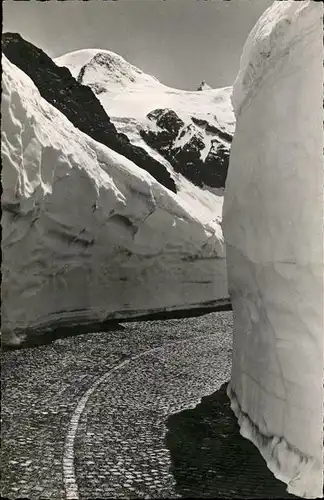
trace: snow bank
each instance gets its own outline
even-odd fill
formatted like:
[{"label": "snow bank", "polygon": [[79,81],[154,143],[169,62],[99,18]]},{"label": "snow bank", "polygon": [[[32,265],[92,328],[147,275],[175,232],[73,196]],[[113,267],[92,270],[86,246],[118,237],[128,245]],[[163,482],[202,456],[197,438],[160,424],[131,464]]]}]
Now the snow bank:
[{"label": "snow bank", "polygon": [[74,127],[68,119],[41,97],[32,80],[3,56],[2,103],[2,210],[2,277],[2,338],[7,343],[20,343],[29,332],[44,334],[56,326],[86,323],[113,318],[128,317],[165,310],[189,308],[209,302],[217,303],[227,297],[226,268],[221,229],[217,220],[206,220],[204,213],[184,202],[132,162],[92,139]]},{"label": "snow bank", "polygon": [[233,100],[237,121],[225,193],[223,226],[226,244],[229,289],[233,304],[235,332],[232,374],[228,392],[243,435],[257,446],[275,476],[288,484],[288,492],[307,498],[322,497],[323,490],[323,233],[322,96],[322,4],[311,1],[276,2],[264,13],[251,33],[244,47],[239,74],[234,87]]}]

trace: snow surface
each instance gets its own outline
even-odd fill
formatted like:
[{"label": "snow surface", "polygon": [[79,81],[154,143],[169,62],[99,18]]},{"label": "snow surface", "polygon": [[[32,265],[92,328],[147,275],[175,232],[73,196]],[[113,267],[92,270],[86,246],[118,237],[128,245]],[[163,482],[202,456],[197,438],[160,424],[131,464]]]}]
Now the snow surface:
[{"label": "snow surface", "polygon": [[147,172],[137,167],[134,163],[92,139],[74,127],[64,115],[42,98],[31,79],[3,56],[2,99],[2,231],[2,337],[4,342],[19,344],[30,331],[42,333],[60,325],[76,325],[113,318],[128,317],[164,310],[189,308],[228,298],[224,246],[219,220],[222,206],[214,201],[222,198],[210,193],[202,201],[195,199],[190,183],[184,184],[182,198],[162,186]]},{"label": "snow surface", "polygon": [[239,74],[234,86],[233,101],[237,120],[225,193],[223,226],[226,244],[229,287],[234,313],[234,346],[232,374],[228,392],[243,435],[257,446],[275,476],[288,484],[288,492],[301,497],[314,498],[323,496],[323,241],[323,186],[322,85],[323,79],[322,56],[322,4],[311,1],[277,1],[266,11],[252,31],[244,47]]},{"label": "snow surface", "polygon": [[136,85],[146,85],[159,86],[163,87],[156,78],[143,72],[143,71],[127,62],[123,57],[111,51],[100,49],[82,49],[58,57],[53,61],[59,66],[63,66],[68,67],[72,75],[77,79],[82,69],[82,82],[86,85],[94,83],[98,83],[102,85],[109,85],[110,88],[128,86],[132,84]]}]

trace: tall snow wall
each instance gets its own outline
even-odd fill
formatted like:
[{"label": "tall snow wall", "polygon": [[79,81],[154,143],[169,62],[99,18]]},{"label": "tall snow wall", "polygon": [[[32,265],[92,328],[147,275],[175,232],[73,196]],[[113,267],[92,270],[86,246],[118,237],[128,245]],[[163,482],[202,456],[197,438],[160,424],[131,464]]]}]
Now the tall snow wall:
[{"label": "tall snow wall", "polygon": [[126,158],[94,140],[76,128],[64,115],[42,98],[31,79],[3,56],[2,95],[2,280],[1,295],[2,343],[19,344],[34,334],[51,336],[52,330],[60,327],[85,326],[111,319],[123,319],[160,312],[228,304],[225,254],[221,229],[217,221],[208,221],[172,192],[160,184],[148,173]]},{"label": "tall snow wall", "polygon": [[311,1],[277,1],[265,12],[250,34],[244,46],[239,73],[234,86],[232,99],[237,120],[237,125],[231,152],[229,172],[226,185],[223,218],[224,235],[227,248],[227,262],[229,289],[234,311],[234,341],[232,374],[228,390],[232,408],[238,419],[242,435],[252,441],[259,449],[269,468],[277,478],[286,483],[289,492],[304,498],[322,497],[323,491],[323,166],[323,114],[322,107],[323,89],[322,4]]}]

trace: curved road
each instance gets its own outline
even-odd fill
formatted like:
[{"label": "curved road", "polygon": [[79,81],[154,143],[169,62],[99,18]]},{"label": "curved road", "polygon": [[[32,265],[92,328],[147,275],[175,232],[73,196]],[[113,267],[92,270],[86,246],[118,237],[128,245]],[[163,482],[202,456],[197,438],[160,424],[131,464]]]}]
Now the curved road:
[{"label": "curved road", "polygon": [[63,499],[82,498],[176,498],[175,481],[170,471],[170,453],[165,443],[166,423],[169,416],[186,408],[194,408],[203,396],[213,393],[229,378],[231,357],[232,312],[211,313],[198,318],[124,324],[119,330],[102,333],[86,334],[56,341],[51,344],[4,353],[2,364],[3,391],[2,404],[2,495],[11,498],[17,497]]}]

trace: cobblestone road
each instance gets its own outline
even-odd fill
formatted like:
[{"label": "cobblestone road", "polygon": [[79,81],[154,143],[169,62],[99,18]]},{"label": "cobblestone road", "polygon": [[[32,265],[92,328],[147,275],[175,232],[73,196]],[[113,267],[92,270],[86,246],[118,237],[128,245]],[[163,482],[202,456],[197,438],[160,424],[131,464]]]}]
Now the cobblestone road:
[{"label": "cobblestone road", "polygon": [[198,403],[201,396],[214,392],[229,376],[231,350],[232,312],[220,312],[196,318],[124,324],[120,329],[103,333],[88,334],[57,340],[51,344],[25,349],[4,352],[2,358],[2,495],[11,498],[23,497],[60,499],[66,497],[63,469],[64,446],[74,411],[85,392],[103,376],[126,359],[147,351],[143,356],[116,370],[90,397],[80,418],[75,441],[75,471],[80,498],[150,495],[157,491],[164,491],[165,496],[174,492],[172,475],[168,472],[171,457],[163,441],[166,429],[164,422],[169,414]]},{"label": "cobblestone road", "polygon": [[[190,495],[216,497],[219,490],[216,469],[206,491],[205,485],[211,465],[205,462],[202,469],[197,463],[192,467],[186,461],[181,450],[189,457],[188,439],[196,447],[193,456],[197,457],[201,442],[182,431],[188,428],[187,416],[182,420],[182,411],[191,408],[190,428],[193,416],[197,421],[196,407],[201,398],[217,391],[230,375],[232,331],[232,312],[219,312],[195,318],[125,324],[117,330],[102,333],[88,334],[57,340],[51,344],[25,349],[4,352],[2,362],[2,495],[11,499],[26,497],[30,499],[115,498],[176,498]],[[235,419],[229,409],[231,432],[241,445],[241,460],[243,447],[250,446],[246,453],[251,454],[260,466],[272,488],[274,495],[266,498],[275,498],[286,489],[268,473],[260,457],[252,445],[239,436]],[[231,498],[231,484],[222,489],[222,498]],[[215,406],[209,408],[211,421],[216,420]],[[224,397],[218,409],[227,406]],[[216,434],[221,435],[219,427]]]}]

